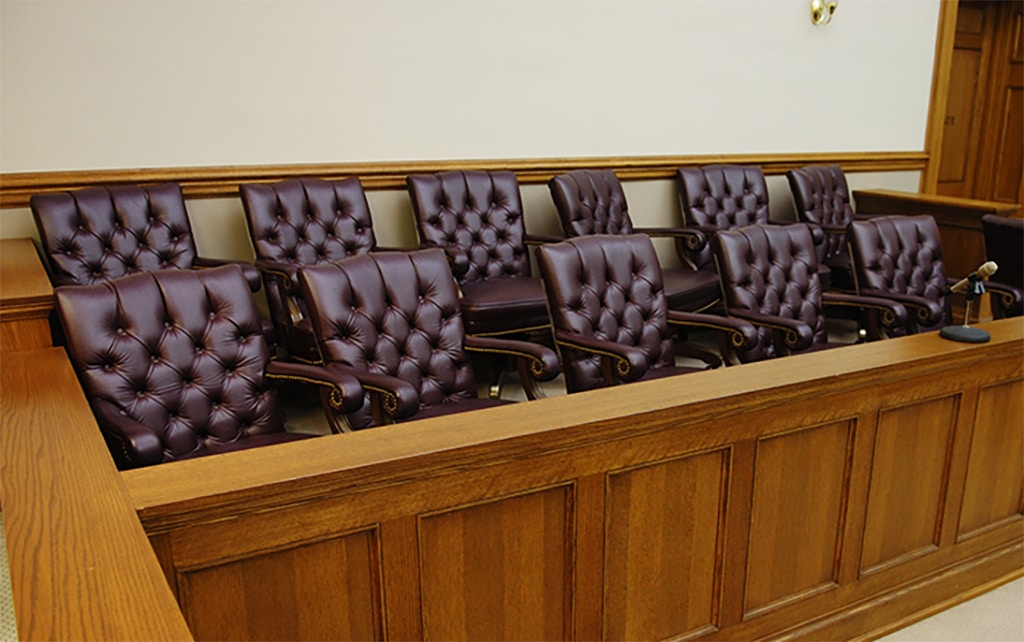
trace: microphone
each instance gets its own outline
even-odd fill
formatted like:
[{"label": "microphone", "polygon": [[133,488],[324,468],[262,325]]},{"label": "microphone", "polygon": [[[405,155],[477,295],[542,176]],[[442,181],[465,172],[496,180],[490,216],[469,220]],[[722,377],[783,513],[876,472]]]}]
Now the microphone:
[{"label": "microphone", "polygon": [[952,293],[956,292],[969,285],[992,275],[997,272],[998,266],[994,261],[987,261],[977,268],[978,269],[948,288],[948,292]]}]

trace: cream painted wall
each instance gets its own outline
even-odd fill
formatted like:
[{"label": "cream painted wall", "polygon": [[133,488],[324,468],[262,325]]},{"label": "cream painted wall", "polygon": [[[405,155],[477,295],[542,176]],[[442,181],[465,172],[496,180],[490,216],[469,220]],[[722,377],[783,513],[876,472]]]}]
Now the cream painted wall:
[{"label": "cream painted wall", "polygon": [[0,11],[0,169],[4,171],[389,160],[643,155],[762,152],[902,151],[923,149],[939,0],[842,0],[830,26],[814,27],[809,20],[809,0],[487,0],[185,1],[1,0]]},{"label": "cream painted wall", "polygon": [[[809,0],[554,0],[118,1],[0,1],[0,172],[18,171],[389,160],[859,151],[923,150],[939,0],[842,0],[831,25],[815,28],[808,19]],[[245,259],[253,256],[238,198],[189,201],[199,249],[207,256]],[[399,190],[368,194],[381,244],[410,247],[417,243],[408,197]],[[637,225],[668,225],[680,220],[672,181],[640,181],[625,186]],[[555,234],[559,230],[546,186],[523,186],[528,229]],[[918,190],[918,172],[850,175],[851,186]],[[28,209],[0,212],[0,237],[36,236]],[[784,177],[770,177],[773,218],[786,221],[794,215]],[[669,247],[658,245],[664,259],[676,261]]]}]

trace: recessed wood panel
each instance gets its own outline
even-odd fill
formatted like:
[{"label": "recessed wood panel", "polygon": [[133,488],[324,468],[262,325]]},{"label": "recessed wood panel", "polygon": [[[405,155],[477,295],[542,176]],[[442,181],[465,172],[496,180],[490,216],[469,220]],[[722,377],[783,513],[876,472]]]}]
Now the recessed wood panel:
[{"label": "recessed wood panel", "polygon": [[951,396],[880,411],[874,449],[861,561],[862,572],[868,572],[915,556],[928,551],[938,544],[939,519],[948,475],[950,442],[960,396]]},{"label": "recessed wood panel", "polygon": [[[981,53],[977,50],[957,48],[954,52],[952,61],[950,87],[956,89],[950,91],[947,104],[941,154],[942,160],[939,171],[939,183],[952,183],[961,188],[966,177],[975,101],[978,90],[978,73],[981,63]],[[950,191],[948,187],[938,193],[961,196],[960,192]]]},{"label": "recessed wood panel", "polygon": [[561,486],[537,492],[487,502],[421,518],[419,526],[423,634],[427,640],[543,640],[568,638],[570,628],[571,524],[571,486]]},{"label": "recessed wood panel", "polygon": [[831,424],[762,439],[757,445],[744,610],[749,614],[789,601],[831,585],[837,581],[839,541],[845,519],[853,428],[852,421]]},{"label": "recessed wood panel", "polygon": [[1022,511],[1022,491],[1024,481],[1024,383],[1019,381],[982,389],[979,394],[978,408],[972,438],[958,532],[961,539],[1010,518],[1019,518]]},{"label": "recessed wood panel", "polygon": [[728,450],[719,450],[610,474],[607,499],[604,614],[604,639],[657,640],[710,629],[717,624],[718,544],[724,520],[725,487],[728,471]]},{"label": "recessed wood panel", "polygon": [[195,638],[199,640],[352,640],[379,639],[382,635],[376,531],[363,531],[327,541],[263,555],[193,572],[184,573],[181,578],[183,609]]},{"label": "recessed wood panel", "polygon": [[1024,89],[1019,85],[1009,87],[1004,94],[1001,107],[1002,135],[997,142],[993,199],[1002,202],[1015,202],[1020,194],[1022,177],[1024,173],[1024,103]]}]

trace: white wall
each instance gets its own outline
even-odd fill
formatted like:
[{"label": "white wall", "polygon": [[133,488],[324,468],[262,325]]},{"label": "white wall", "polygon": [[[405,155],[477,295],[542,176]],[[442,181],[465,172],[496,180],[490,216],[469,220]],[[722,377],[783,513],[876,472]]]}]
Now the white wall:
[{"label": "white wall", "polygon": [[[433,159],[513,158],[809,152],[910,151],[923,150],[939,0],[842,0],[831,25],[816,28],[809,22],[809,0],[448,0],[224,1],[210,0],[40,1],[0,0],[0,172],[51,170]],[[208,256],[245,259],[253,256],[237,197],[188,202],[200,250]],[[679,219],[673,182],[643,180],[625,186],[637,225],[670,225]],[[409,247],[417,242],[407,196],[399,190],[369,194],[380,242]],[[558,228],[545,186],[522,188],[529,231],[555,233]],[[851,186],[917,190],[918,172],[850,175]],[[28,209],[0,212],[0,237],[36,236]],[[793,218],[784,177],[770,177],[773,219]]]},{"label": "white wall", "polygon": [[643,155],[760,152],[895,151],[923,150],[939,0],[842,0],[831,25],[816,28],[809,20],[809,0],[668,0],[284,1],[1,1],[0,8],[0,171],[391,160]]}]

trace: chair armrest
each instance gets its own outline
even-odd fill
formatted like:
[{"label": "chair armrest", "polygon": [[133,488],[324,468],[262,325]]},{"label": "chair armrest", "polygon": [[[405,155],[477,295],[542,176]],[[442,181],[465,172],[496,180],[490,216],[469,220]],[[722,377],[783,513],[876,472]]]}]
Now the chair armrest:
[{"label": "chair armrest", "polygon": [[883,298],[832,292],[826,292],[822,294],[822,305],[837,307],[854,307],[877,312],[882,325],[891,331],[896,330],[906,329],[909,314],[905,306],[899,302]]},{"label": "chair armrest", "polygon": [[605,341],[555,329],[555,339],[557,343],[566,347],[594,354],[611,361],[616,375],[624,382],[630,382],[641,378],[646,372],[648,365],[645,357],[638,349],[609,341]]},{"label": "chair armrest", "polygon": [[419,409],[420,401],[418,392],[413,385],[402,379],[388,375],[359,370],[339,363],[333,363],[329,366],[356,378],[369,395],[372,404],[379,404],[379,409],[391,420],[403,420],[414,416]]},{"label": "chair armrest", "polygon": [[208,268],[217,267],[225,265],[238,265],[242,270],[244,276],[252,292],[258,292],[262,285],[259,272],[254,265],[248,262],[236,260],[216,259],[197,257],[193,261],[193,266],[197,268]]},{"label": "chair armrest", "polygon": [[738,308],[729,308],[727,311],[729,315],[748,321],[754,324],[770,328],[782,333],[783,341],[788,349],[798,351],[808,348],[813,343],[813,332],[810,326],[800,321],[786,318],[767,315]]},{"label": "chair armrest", "polygon": [[[881,291],[870,289],[862,289],[860,295],[893,300],[913,310],[913,317],[919,325],[930,326],[937,324],[946,312],[942,303],[921,297]],[[908,313],[908,321],[910,316]]]},{"label": "chair armrest", "polygon": [[729,345],[736,350],[750,350],[758,345],[758,336],[755,327],[750,323],[741,319],[724,317],[710,314],[692,313],[668,310],[668,322],[673,325],[688,327],[710,328],[724,334],[728,339]]},{"label": "chair armrest", "polygon": [[116,405],[103,399],[90,399],[90,405],[109,446],[111,446],[115,460],[122,464],[119,468],[147,466],[162,463],[163,459],[163,445],[155,431],[122,413]]},{"label": "chair armrest", "polygon": [[560,372],[560,363],[555,352],[546,346],[532,342],[488,337],[467,336],[465,340],[465,350],[474,352],[498,354],[513,356],[527,363],[530,376],[539,381],[547,381],[556,377]]},{"label": "chair armrest", "polygon": [[848,230],[848,226],[844,225],[823,224],[819,223],[815,225],[817,225],[824,233],[834,235],[846,234]]},{"label": "chair armrest", "polygon": [[292,264],[263,259],[257,259],[254,266],[263,274],[272,278],[279,283],[281,288],[286,292],[298,292],[298,282],[297,278],[299,266]]},{"label": "chair armrest", "polygon": [[294,362],[270,361],[267,365],[265,373],[267,377],[273,379],[297,381],[330,388],[329,400],[332,407],[339,412],[346,413],[355,411],[362,407],[364,400],[364,390],[358,379],[338,364],[329,364],[322,366]]},{"label": "chair armrest", "polygon": [[986,281],[984,287],[988,291],[993,295],[993,303],[997,304],[999,315],[995,318],[999,318],[1007,316],[1007,312],[1020,305],[1024,299],[1024,293],[1017,287],[1007,284],[989,281]]},{"label": "chair armrest", "polygon": [[437,245],[426,243],[421,243],[420,249],[440,248],[445,252],[451,272],[456,281],[460,281],[464,275],[468,272],[470,263],[466,252],[461,248],[455,245]]},{"label": "chair armrest", "polygon": [[683,228],[677,227],[666,228],[652,227],[647,227],[643,228],[634,228],[634,232],[646,234],[653,238],[661,237],[674,238],[683,243],[687,251],[698,252],[704,249],[707,245],[707,235],[700,229],[693,227],[687,227]]},{"label": "chair armrest", "polygon": [[560,242],[566,240],[564,237],[553,236],[549,235],[542,235],[527,233],[524,237],[525,244],[530,245],[541,245]]}]

